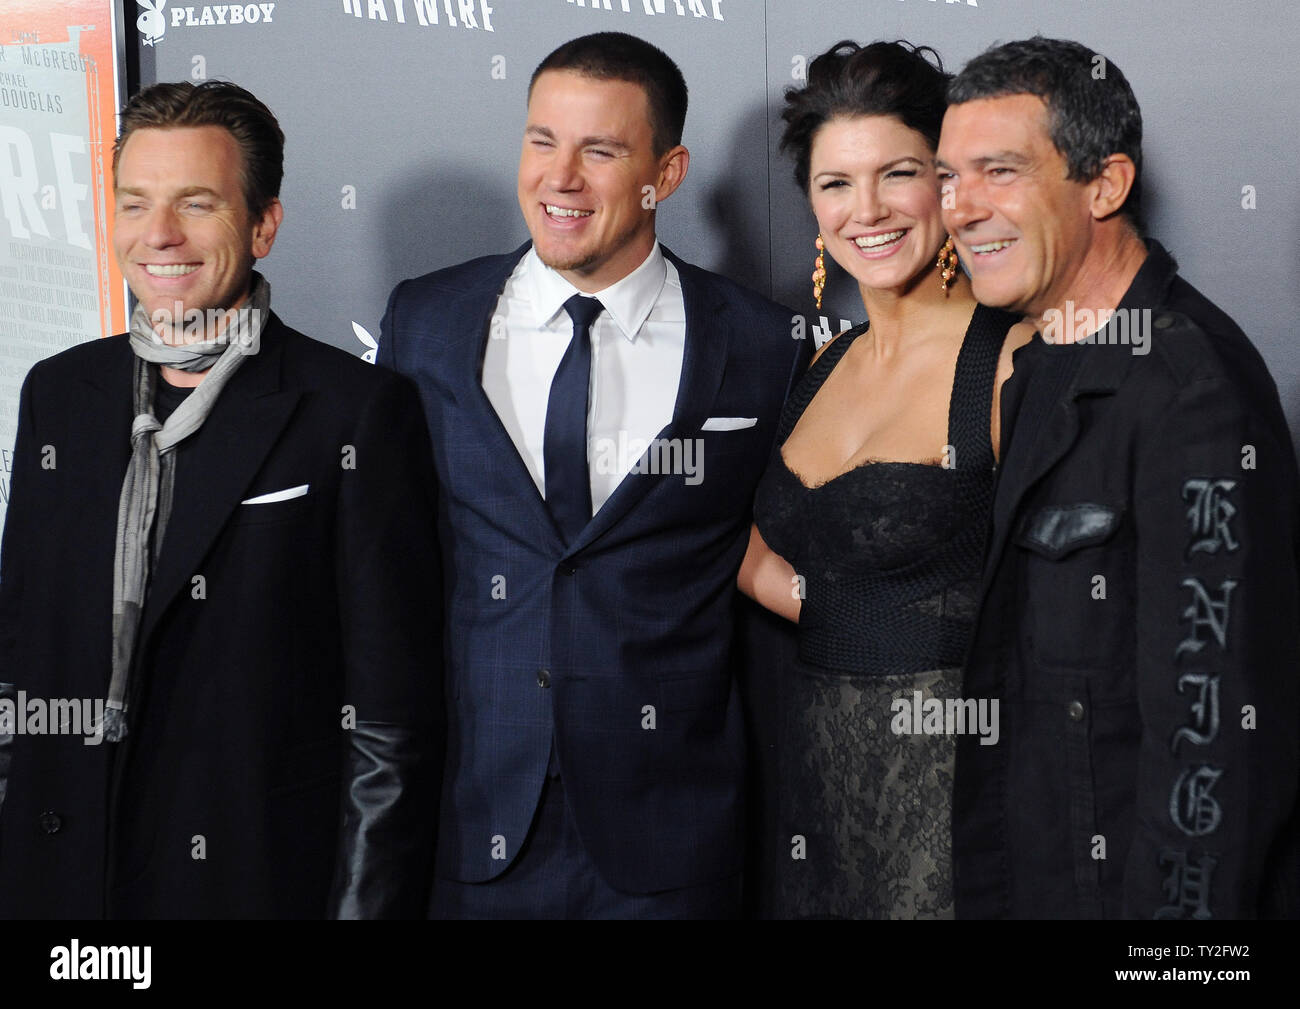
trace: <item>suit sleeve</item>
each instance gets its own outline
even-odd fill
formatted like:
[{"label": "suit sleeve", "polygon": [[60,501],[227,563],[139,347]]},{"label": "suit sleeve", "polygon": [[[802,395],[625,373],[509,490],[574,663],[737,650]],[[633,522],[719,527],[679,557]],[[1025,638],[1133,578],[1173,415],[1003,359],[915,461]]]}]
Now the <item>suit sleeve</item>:
[{"label": "suit sleeve", "polygon": [[[802,378],[809,366],[815,351],[815,341],[810,335],[805,338],[793,341],[795,346],[791,370],[786,386],[785,395],[787,399]],[[791,312],[791,320],[795,317],[796,313]]]},{"label": "suit sleeve", "polygon": [[354,470],[344,474],[338,513],[339,561],[337,574],[346,667],[346,703],[354,707],[356,721],[349,734],[340,852],[330,912],[333,917],[425,917],[430,890],[445,731],[442,684],[441,577],[436,531],[436,495],[428,434],[415,390],[407,379],[390,375],[364,408],[356,433]]},{"label": "suit sleeve", "polygon": [[1298,767],[1300,637],[1296,558],[1297,486],[1289,434],[1262,418],[1245,393],[1226,382],[1204,380],[1186,385],[1163,410],[1138,451],[1134,498],[1138,555],[1137,611],[1138,701],[1141,723],[1135,835],[1125,868],[1124,913],[1141,918],[1238,918],[1260,916],[1277,885],[1269,874],[1295,801]]},{"label": "suit sleeve", "polygon": [[396,286],[390,295],[381,325],[381,332],[376,358],[376,364],[389,370],[398,371],[394,329],[396,321],[397,307],[402,295],[403,286],[407,285],[405,281]]}]

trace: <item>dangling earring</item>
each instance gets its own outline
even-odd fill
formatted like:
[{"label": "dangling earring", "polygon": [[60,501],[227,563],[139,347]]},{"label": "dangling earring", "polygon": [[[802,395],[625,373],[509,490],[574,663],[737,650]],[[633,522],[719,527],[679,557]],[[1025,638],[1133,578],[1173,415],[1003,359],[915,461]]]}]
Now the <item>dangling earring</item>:
[{"label": "dangling earring", "polygon": [[950,234],[939,252],[936,265],[941,274],[941,288],[947,297],[950,282],[955,275],[958,268],[958,259],[952,238]]},{"label": "dangling earring", "polygon": [[820,310],[822,303],[823,291],[826,279],[826,273],[823,253],[825,248],[823,237],[819,234],[815,242],[818,252],[815,262],[815,268],[812,276],[814,295],[817,309]]}]

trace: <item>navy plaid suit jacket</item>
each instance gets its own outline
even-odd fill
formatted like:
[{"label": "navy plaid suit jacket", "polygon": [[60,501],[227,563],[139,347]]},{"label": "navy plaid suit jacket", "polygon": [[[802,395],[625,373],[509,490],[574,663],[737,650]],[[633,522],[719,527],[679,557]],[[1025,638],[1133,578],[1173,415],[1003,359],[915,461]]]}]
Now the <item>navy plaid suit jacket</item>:
[{"label": "navy plaid suit jacket", "polygon": [[[566,546],[517,450],[481,387],[481,367],[497,298],[528,244],[510,254],[486,257],[401,283],[392,294],[383,323],[378,362],[413,377],[419,388],[433,441],[444,566],[449,732],[436,864],[439,876],[469,882],[492,880],[512,863],[528,834],[554,743],[578,832],[607,883],[626,892],[647,893],[720,879],[740,871],[743,756],[741,719],[732,661],[734,579],[747,544],[753,492],[769,458],[782,401],[807,359],[808,340],[793,339],[793,313],[719,276],[686,264],[665,250],[680,274],[687,320],[684,363],[673,418],[660,439],[695,439],[704,478],[692,486],[681,474],[631,472],[575,541]],[[758,418],[752,428],[702,431],[708,417]]]}]

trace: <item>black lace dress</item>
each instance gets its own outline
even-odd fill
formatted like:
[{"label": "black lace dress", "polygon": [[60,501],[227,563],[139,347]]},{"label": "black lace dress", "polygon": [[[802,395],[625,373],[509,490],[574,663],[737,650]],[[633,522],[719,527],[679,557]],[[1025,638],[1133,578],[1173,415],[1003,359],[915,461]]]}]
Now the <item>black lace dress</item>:
[{"label": "black lace dress", "polygon": [[943,463],[869,462],[810,489],[786,465],[779,451],[811,400],[866,324],[842,334],[811,367],[785,406],[773,457],[757,492],[754,518],[767,545],[790,562],[803,583],[796,670],[784,681],[779,797],[783,844],[788,844],[789,860],[780,859],[777,911],[781,917],[952,918],[951,797],[955,740],[951,735],[895,733],[891,728],[901,698],[911,707],[932,698],[959,698],[962,666],[970,640],[995,474],[989,422],[998,355],[1014,317],[979,305],[971,319],[956,365]]}]

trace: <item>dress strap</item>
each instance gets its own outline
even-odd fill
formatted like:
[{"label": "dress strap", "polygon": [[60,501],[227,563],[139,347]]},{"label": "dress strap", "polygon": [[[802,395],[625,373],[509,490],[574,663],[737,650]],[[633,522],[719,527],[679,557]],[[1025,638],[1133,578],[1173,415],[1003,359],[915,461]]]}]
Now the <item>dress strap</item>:
[{"label": "dress strap", "polygon": [[777,446],[783,445],[810,403],[840,359],[854,340],[868,329],[869,322],[865,322],[845,331],[832,341],[808,369],[787,398],[783,408],[776,442]]},{"label": "dress strap", "polygon": [[986,471],[993,469],[995,460],[991,444],[990,426],[993,390],[999,356],[1008,330],[1020,320],[1019,316],[977,304],[962,343],[956,365],[949,410],[948,439],[955,452],[956,468]]}]

